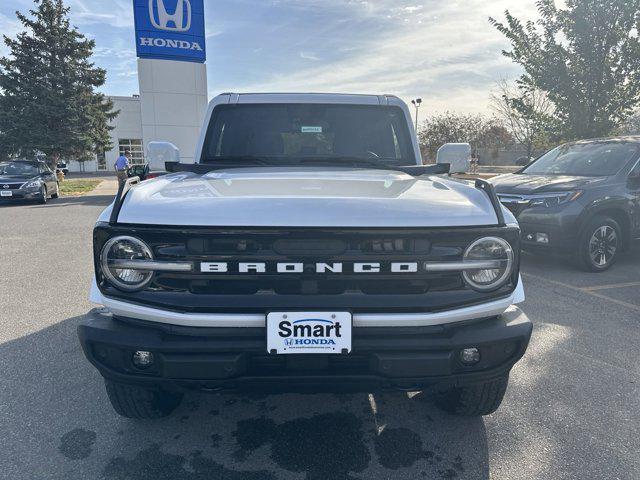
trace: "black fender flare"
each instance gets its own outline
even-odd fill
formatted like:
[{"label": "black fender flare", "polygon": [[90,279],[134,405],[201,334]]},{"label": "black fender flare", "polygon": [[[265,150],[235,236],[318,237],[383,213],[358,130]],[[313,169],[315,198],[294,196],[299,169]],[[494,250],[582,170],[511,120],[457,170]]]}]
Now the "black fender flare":
[{"label": "black fender flare", "polygon": [[629,212],[629,199],[618,196],[596,200],[586,207],[580,215],[578,219],[579,237],[583,235],[585,229],[589,221],[598,215],[609,216],[618,222],[623,230],[623,249],[627,249],[631,243],[631,236],[632,225],[631,216]]}]

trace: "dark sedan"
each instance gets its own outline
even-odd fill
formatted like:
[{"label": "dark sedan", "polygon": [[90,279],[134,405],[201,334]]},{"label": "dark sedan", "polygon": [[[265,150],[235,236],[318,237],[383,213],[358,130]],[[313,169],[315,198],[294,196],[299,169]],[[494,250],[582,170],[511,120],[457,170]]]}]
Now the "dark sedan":
[{"label": "dark sedan", "polygon": [[563,145],[549,152],[518,172],[497,177],[492,180],[502,203],[516,215],[523,232],[523,249],[535,252],[551,250],[571,255],[587,270],[597,272],[606,270],[614,264],[620,252],[629,248],[634,240],[640,238],[640,137],[621,137],[608,139],[587,140]]},{"label": "dark sedan", "polygon": [[19,200],[33,200],[45,205],[48,198],[57,198],[59,195],[59,187],[56,175],[53,172],[44,162],[36,161],[10,161],[0,163],[0,201]]}]

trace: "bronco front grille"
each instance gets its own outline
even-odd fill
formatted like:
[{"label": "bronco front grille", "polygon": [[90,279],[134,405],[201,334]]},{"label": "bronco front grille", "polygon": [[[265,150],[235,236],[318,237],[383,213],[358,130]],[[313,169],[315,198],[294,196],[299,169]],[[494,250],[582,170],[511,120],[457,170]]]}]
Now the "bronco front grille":
[{"label": "bronco front grille", "polygon": [[[359,312],[402,311],[433,311],[483,302],[488,298],[506,296],[516,287],[517,270],[512,282],[496,292],[480,293],[468,288],[459,272],[391,272],[392,264],[460,261],[467,246],[482,236],[502,236],[512,244],[516,253],[519,249],[519,229],[512,227],[468,228],[454,229],[342,229],[338,231],[323,229],[194,229],[109,226],[105,224],[95,228],[95,252],[98,257],[102,245],[112,236],[125,234],[140,238],[152,248],[156,260],[193,262],[194,272],[158,272],[146,290],[134,293],[125,293],[118,291],[101,278],[97,267],[99,286],[105,294],[142,304],[182,311],[264,313],[281,309],[335,309]],[[229,266],[226,272],[201,272],[199,265],[216,261]],[[304,265],[304,269],[295,273],[277,272],[277,265],[288,262]],[[380,271],[355,272],[352,266],[358,263],[380,264]],[[331,265],[339,263],[345,266],[342,272],[316,271],[318,262]],[[264,271],[239,272],[236,266],[241,263],[264,265]]]}]

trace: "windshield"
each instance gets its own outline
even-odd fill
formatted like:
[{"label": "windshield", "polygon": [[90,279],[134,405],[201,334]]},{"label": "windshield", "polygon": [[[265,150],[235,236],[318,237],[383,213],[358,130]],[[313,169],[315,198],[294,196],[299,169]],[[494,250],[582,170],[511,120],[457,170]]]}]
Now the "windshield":
[{"label": "windshield", "polygon": [[13,176],[37,176],[39,172],[38,168],[32,164],[20,162],[9,162],[7,163],[0,163],[0,175]]},{"label": "windshield", "polygon": [[524,169],[522,173],[527,174],[586,176],[609,176],[617,174],[624,166],[638,155],[640,147],[634,143],[607,143],[572,144],[560,146],[541,157],[531,165]]},{"label": "windshield", "polygon": [[304,159],[328,161],[334,160],[338,163],[346,158],[374,161],[382,164],[409,165],[416,164],[405,115],[399,107],[311,104],[252,104],[217,107],[205,140],[202,163],[214,162],[222,160],[256,158],[289,164]]}]

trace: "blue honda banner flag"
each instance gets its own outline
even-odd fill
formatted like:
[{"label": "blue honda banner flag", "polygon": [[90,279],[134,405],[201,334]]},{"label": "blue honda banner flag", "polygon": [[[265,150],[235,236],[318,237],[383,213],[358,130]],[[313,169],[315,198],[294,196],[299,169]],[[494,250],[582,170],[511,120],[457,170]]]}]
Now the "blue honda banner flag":
[{"label": "blue honda banner flag", "polygon": [[134,0],[135,22],[137,53],[139,58],[149,58],[197,62],[202,63],[206,61],[205,28],[204,15],[204,0]]}]

